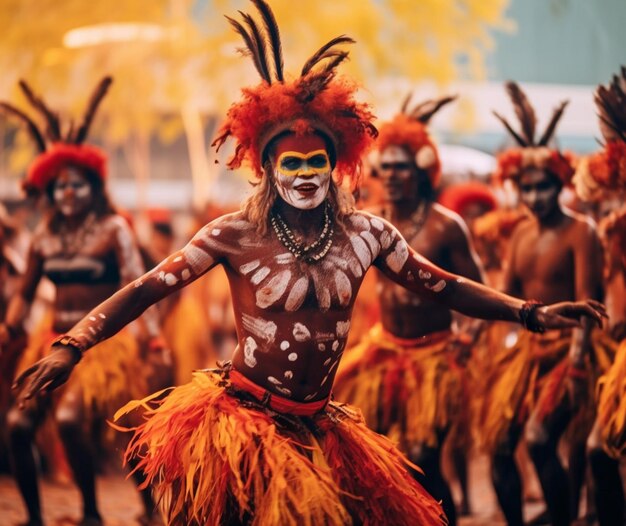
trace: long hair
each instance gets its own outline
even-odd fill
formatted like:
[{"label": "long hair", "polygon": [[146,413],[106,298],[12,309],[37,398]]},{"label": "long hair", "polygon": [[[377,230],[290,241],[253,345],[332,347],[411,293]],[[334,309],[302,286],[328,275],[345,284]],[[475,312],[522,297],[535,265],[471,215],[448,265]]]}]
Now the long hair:
[{"label": "long hair", "polygon": [[[86,179],[91,188],[92,196],[91,211],[94,212],[98,219],[108,215],[116,214],[117,211],[110,198],[102,180],[94,171],[82,168],[77,168]],[[55,233],[59,232],[61,224],[65,221],[65,217],[55,205],[53,194],[56,177],[46,188],[46,196],[50,210],[47,216],[44,220],[50,232]]]},{"label": "long hair", "polygon": [[[259,183],[253,183],[255,189],[252,195],[245,200],[241,207],[242,214],[245,219],[256,226],[257,232],[261,235],[265,235],[270,227],[270,214],[278,195],[273,178],[272,162],[268,160],[263,164],[264,174]],[[355,210],[355,202],[353,196],[343,188],[338,186],[331,176],[328,195],[328,199],[332,207],[335,221],[342,227],[344,218]]]}]

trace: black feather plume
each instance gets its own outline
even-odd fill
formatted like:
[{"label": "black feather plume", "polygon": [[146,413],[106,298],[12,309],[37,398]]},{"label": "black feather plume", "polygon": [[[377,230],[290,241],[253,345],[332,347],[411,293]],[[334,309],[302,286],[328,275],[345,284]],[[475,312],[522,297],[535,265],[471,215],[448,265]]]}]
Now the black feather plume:
[{"label": "black feather plume", "polygon": [[261,15],[263,19],[265,28],[268,36],[274,62],[275,79],[280,82],[284,82],[284,66],[279,28],[273,13],[270,7],[265,0],[251,0],[254,4]]},{"label": "black feather plume", "polygon": [[[301,76],[305,76],[322,60],[328,57],[327,52],[336,45],[345,44],[350,44],[355,43],[355,40],[345,35],[341,35],[332,39],[315,52],[305,63],[301,71]],[[336,65],[343,61],[348,56],[347,52],[342,52],[347,55],[342,59],[338,61]]]},{"label": "black feather plume", "polygon": [[105,76],[99,83],[92,94],[83,118],[82,124],[77,130],[76,135],[72,139],[75,144],[82,144],[87,137],[90,127],[96,112],[102,100],[106,94],[113,80],[111,76]]},{"label": "black feather plume", "polygon": [[36,95],[30,87],[24,80],[19,80],[19,86],[31,105],[39,112],[43,115],[47,123],[47,127],[46,132],[51,141],[59,141],[62,139],[58,115],[50,110],[41,98]]},{"label": "black feather plume", "polygon": [[34,122],[24,113],[9,103],[0,102],[0,109],[4,110],[7,113],[13,115],[23,121],[26,125],[28,131],[40,152],[46,152],[46,144],[42,134]]}]

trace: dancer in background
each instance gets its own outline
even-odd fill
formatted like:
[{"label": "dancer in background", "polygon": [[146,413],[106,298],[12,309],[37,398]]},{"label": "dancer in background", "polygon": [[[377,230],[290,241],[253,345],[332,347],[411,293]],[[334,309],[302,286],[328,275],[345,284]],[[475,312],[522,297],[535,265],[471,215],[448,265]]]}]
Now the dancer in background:
[{"label": "dancer in background", "polygon": [[[509,525],[522,525],[521,482],[513,454],[523,432],[543,490],[552,525],[566,525],[576,517],[583,470],[570,473],[574,480],[572,487],[557,454],[559,440],[576,415],[584,420],[589,404],[593,381],[590,363],[611,353],[612,344],[600,331],[594,332],[592,322],[584,321],[582,329],[550,331],[540,334],[522,334],[514,347],[498,353],[490,376],[479,428],[484,445],[493,456],[493,480],[500,505]],[[519,225],[512,236],[504,281],[506,292],[546,302],[601,299],[602,251],[595,227],[589,220],[562,209],[558,199],[562,188],[570,182],[573,172],[571,162],[558,150],[548,147],[566,104],[562,103],[555,111],[543,135],[537,139],[535,111],[517,84],[509,82],[506,87],[522,127],[520,132],[515,131],[509,123],[497,114],[518,144],[498,157],[498,176],[502,179],[512,179],[517,187],[520,199],[533,216]],[[570,472],[579,467],[584,456],[585,421],[579,420],[577,429],[581,432],[570,445]]]},{"label": "dancer in background", "polygon": [[[423,294],[412,292],[383,273],[379,273],[378,297],[381,309],[381,322],[373,327],[357,347],[349,351],[337,376],[334,391],[335,399],[355,404],[363,413],[367,424],[374,430],[391,438],[410,459],[424,470],[424,474],[416,471],[415,476],[437,500],[441,500],[450,524],[456,524],[456,514],[449,487],[441,472],[441,451],[446,437],[453,426],[460,423],[463,401],[468,393],[463,392],[464,372],[455,354],[469,352],[465,334],[453,333],[453,314],[446,305],[424,298]],[[435,202],[435,193],[441,170],[436,147],[428,132],[427,125],[438,110],[453,101],[455,97],[444,97],[437,100],[429,100],[410,108],[407,99],[400,114],[390,121],[382,124],[378,140],[379,162],[376,171],[383,184],[385,203],[379,213],[397,228],[411,248],[445,270],[482,282],[480,266],[469,239],[467,228],[459,216]],[[417,274],[416,279],[428,278],[425,274]]]},{"label": "dancer in background", "polygon": [[604,143],[604,150],[580,161],[574,180],[577,192],[584,201],[600,202],[621,196],[622,206],[603,219],[600,225],[601,236],[605,249],[605,271],[607,302],[610,307],[610,334],[620,345],[613,364],[599,382],[599,396],[596,421],[587,443],[588,455],[594,482],[595,509],[601,526],[622,525],[624,518],[624,493],[618,464],[626,449],[626,208],[623,203],[626,192],[626,68],[622,68],[620,76],[615,76],[609,86],[599,86],[594,94]]},{"label": "dancer in background", "polygon": [[[6,345],[19,329],[29,310],[39,281],[45,276],[54,283],[56,290],[52,326],[32,336],[17,369],[23,370],[48,353],[51,342],[85,316],[94,306],[137,277],[143,270],[133,235],[124,219],[116,213],[105,190],[106,156],[100,149],[84,143],[94,115],[112,80],[106,76],[96,88],[80,127],[72,127],[63,134],[58,116],[23,81],[19,84],[31,105],[46,118],[46,135],[42,134],[36,124],[22,111],[3,102],[1,108],[25,123],[40,152],[30,167],[24,184],[26,191],[47,198],[50,211],[38,227],[31,244],[25,273],[19,292],[12,298],[0,329],[0,345]],[[102,524],[96,500],[93,445],[91,438],[95,424],[111,418],[120,404],[160,386],[169,369],[169,355],[163,346],[153,315],[147,315],[145,322],[152,337],[149,350],[140,350],[133,336],[127,330],[96,347],[93,354],[78,367],[71,381],[53,397],[43,396],[13,405],[8,414],[7,421],[14,475],[28,512],[28,525],[42,525],[42,515],[37,480],[37,467],[32,447],[36,431],[48,413],[52,412],[83,503],[82,525]],[[154,506],[148,489],[142,493],[147,518],[154,514]]]}]

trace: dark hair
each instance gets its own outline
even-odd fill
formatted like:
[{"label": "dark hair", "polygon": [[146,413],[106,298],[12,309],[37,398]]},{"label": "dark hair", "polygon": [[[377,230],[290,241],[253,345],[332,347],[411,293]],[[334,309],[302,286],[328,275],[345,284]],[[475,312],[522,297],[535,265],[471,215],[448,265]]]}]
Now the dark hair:
[{"label": "dark hair", "polygon": [[[117,213],[116,209],[112,203],[104,185],[102,178],[94,171],[85,167],[76,165],[67,166],[76,170],[85,177],[91,188],[92,192],[92,197],[91,212],[92,210],[98,218]],[[54,186],[57,178],[55,176],[46,188],[45,192],[49,205],[52,207],[46,220],[49,230],[55,233],[59,231],[60,224],[62,224],[65,219],[63,215],[54,205]]]}]

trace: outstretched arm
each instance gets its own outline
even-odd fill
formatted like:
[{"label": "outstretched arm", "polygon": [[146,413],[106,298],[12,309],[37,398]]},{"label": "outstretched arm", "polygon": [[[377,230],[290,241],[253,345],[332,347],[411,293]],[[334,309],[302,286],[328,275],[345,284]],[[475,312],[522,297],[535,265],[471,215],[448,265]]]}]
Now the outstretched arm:
[{"label": "outstretched arm", "polygon": [[223,256],[217,244],[211,242],[210,234],[215,222],[202,228],[183,249],[171,255],[151,271],[130,283],[94,309],[65,335],[58,339],[55,345],[55,351],[25,371],[16,381],[14,387],[22,389],[21,397],[26,399],[31,398],[40,391],[49,391],[64,383],[84,352],[101,341],[112,336],[140,315],[149,307],[161,299],[197,279],[219,263]]},{"label": "outstretched arm", "polygon": [[[516,322],[525,322],[522,318],[527,306],[525,301],[497,291],[471,280],[445,271],[413,251],[392,224],[386,223],[382,236],[391,240],[380,243],[382,247],[374,263],[385,275],[395,282],[411,291],[443,304],[449,308],[475,318]],[[586,302],[573,303],[569,302],[529,309],[533,322],[544,328],[580,327],[582,316],[588,316],[600,323],[605,315],[604,307],[590,299]]]}]

